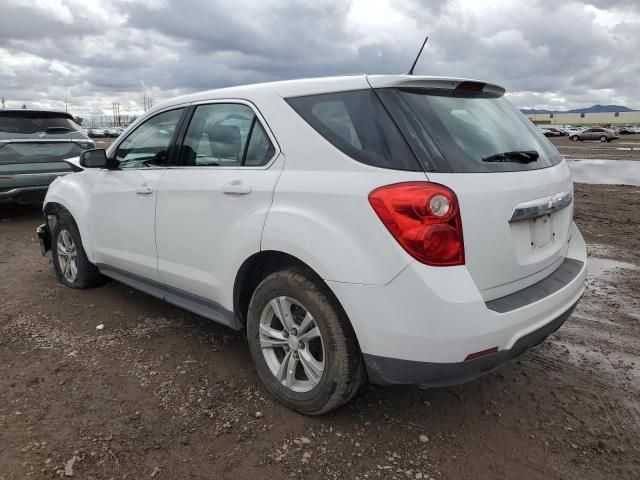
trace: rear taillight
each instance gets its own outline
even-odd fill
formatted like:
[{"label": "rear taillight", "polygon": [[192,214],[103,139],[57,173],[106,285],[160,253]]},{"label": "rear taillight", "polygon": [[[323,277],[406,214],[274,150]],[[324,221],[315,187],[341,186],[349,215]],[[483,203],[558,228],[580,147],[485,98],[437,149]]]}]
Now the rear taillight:
[{"label": "rear taillight", "polygon": [[381,187],[369,193],[369,202],[383,223],[392,235],[409,254],[421,262],[433,266],[451,266],[464,264],[464,246],[461,220],[457,198],[453,191],[442,185],[426,182],[408,182]]}]

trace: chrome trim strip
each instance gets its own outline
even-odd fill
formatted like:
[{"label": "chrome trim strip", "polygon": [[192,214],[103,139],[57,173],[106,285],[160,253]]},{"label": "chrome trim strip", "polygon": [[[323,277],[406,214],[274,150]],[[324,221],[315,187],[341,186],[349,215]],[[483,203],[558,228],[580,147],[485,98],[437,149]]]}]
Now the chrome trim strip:
[{"label": "chrome trim strip", "polygon": [[44,139],[26,138],[24,139],[6,139],[0,140],[0,143],[6,144],[17,143],[79,143],[96,143],[92,140],[87,138],[75,138],[53,139]]},{"label": "chrome trim strip", "polygon": [[54,171],[52,172],[48,172],[26,173],[3,173],[2,176],[7,176],[12,178],[10,179],[15,179],[23,177],[46,176],[62,176],[67,175],[74,172],[70,171]]},{"label": "chrome trim strip", "polygon": [[535,218],[553,213],[571,205],[573,201],[572,191],[568,190],[563,192],[539,199],[534,200],[516,205],[509,220],[509,223]]}]

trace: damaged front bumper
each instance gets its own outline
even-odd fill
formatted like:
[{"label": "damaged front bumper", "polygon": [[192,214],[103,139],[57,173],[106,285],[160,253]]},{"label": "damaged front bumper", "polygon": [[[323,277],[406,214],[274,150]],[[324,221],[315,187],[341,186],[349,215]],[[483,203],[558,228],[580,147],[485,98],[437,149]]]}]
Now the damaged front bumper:
[{"label": "damaged front bumper", "polygon": [[48,225],[45,223],[37,227],[36,231],[41,249],[42,254],[44,257],[51,248],[51,238],[50,231]]}]

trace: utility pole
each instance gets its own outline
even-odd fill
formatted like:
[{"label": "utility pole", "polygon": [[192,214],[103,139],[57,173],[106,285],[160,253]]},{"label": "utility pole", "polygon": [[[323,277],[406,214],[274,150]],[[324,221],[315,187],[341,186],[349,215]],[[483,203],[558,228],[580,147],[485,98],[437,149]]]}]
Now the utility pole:
[{"label": "utility pole", "polygon": [[2,104],[2,109],[5,109],[6,108],[5,101],[5,97],[2,97],[1,106]]},{"label": "utility pole", "polygon": [[66,96],[64,99],[65,105],[65,112],[68,113],[68,104]]},{"label": "utility pole", "polygon": [[114,126],[121,126],[121,118],[119,105],[119,101],[115,100],[117,101],[112,102],[113,122]]},{"label": "utility pole", "polygon": [[152,108],[153,104],[152,98],[150,96],[144,95],[143,99],[144,107],[144,111],[148,111],[147,110]]}]

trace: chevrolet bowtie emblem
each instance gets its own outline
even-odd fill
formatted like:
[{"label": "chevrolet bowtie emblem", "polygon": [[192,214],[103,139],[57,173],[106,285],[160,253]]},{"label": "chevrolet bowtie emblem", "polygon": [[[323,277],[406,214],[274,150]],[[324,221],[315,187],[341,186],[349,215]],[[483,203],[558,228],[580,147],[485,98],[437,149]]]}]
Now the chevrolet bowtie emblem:
[{"label": "chevrolet bowtie emblem", "polygon": [[561,201],[561,197],[558,195],[549,199],[548,206],[549,209],[555,209],[560,205]]}]

